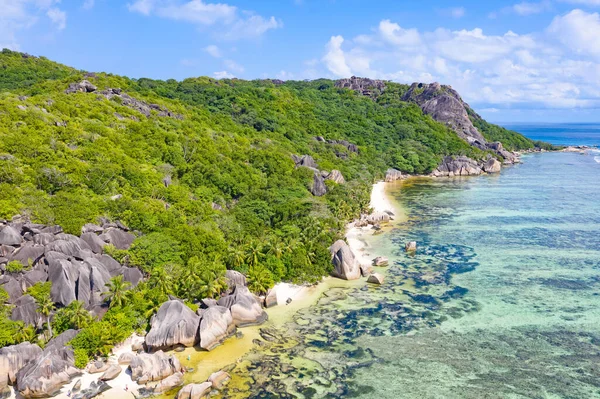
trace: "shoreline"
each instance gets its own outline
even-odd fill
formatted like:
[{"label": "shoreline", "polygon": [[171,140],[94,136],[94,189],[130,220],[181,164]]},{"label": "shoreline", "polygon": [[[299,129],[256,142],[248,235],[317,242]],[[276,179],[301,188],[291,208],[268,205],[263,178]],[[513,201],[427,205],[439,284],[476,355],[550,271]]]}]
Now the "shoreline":
[{"label": "shoreline", "polygon": [[[275,287],[278,305],[265,310],[270,318],[263,325],[240,328],[241,336],[232,336],[221,345],[211,351],[199,350],[193,347],[187,348],[182,352],[170,351],[164,352],[176,356],[184,367],[194,369],[184,375],[184,385],[191,383],[200,383],[206,381],[211,374],[239,361],[248,353],[255,348],[254,340],[260,338],[260,328],[279,327],[289,321],[300,310],[315,305],[324,293],[332,288],[354,288],[367,284],[365,278],[349,281],[329,276],[314,285],[295,285],[288,283],[278,283]],[[404,211],[392,202],[390,191],[400,187],[401,181],[389,182],[379,181],[372,186],[370,205],[374,213],[389,211],[394,214],[393,220],[382,227],[382,234],[390,230],[396,224],[406,219]],[[112,388],[97,396],[97,398],[131,399],[139,395],[139,389],[145,387],[136,383],[127,372],[127,365],[120,365],[122,370],[118,377],[106,383]],[[345,239],[360,264],[371,264],[373,255],[369,253],[370,248],[363,238],[367,235],[373,235],[372,227],[356,227],[353,222],[346,226]],[[91,382],[98,380],[102,373],[91,374],[83,369],[82,374],[63,386],[55,398],[60,399],[69,399],[68,393],[80,379],[82,389],[88,388]],[[105,362],[118,365],[118,357],[124,353],[133,353],[131,345],[144,338],[134,335],[115,347]],[[171,398],[172,396],[164,393],[154,397],[159,398]],[[286,304],[288,297],[292,299],[290,303]],[[13,389],[12,399],[16,397]]]}]

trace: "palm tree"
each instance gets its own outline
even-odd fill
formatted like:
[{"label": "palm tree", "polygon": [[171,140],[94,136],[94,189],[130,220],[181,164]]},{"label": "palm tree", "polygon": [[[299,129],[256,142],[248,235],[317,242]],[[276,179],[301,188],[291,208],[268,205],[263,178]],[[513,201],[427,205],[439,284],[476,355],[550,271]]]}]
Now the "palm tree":
[{"label": "palm tree", "polygon": [[35,339],[35,328],[30,325],[26,325],[22,322],[20,320],[17,324],[17,330],[15,336],[17,342],[33,342]]},{"label": "palm tree", "polygon": [[220,269],[208,269],[203,271],[200,277],[199,286],[199,292],[203,298],[215,298],[219,296],[227,286],[225,276],[225,272]]},{"label": "palm tree", "polygon": [[123,274],[118,276],[114,277],[105,285],[109,290],[103,293],[103,294],[107,299],[110,303],[110,307],[117,306],[123,306],[126,291],[127,291],[131,283],[123,280]]},{"label": "palm tree", "polygon": [[148,281],[148,284],[151,289],[154,289],[165,296],[167,296],[172,293],[172,278],[170,274],[166,272],[166,270],[162,268],[156,268],[151,271]]},{"label": "palm tree", "polygon": [[285,250],[285,246],[283,242],[277,238],[273,238],[273,239],[269,244],[269,248],[267,254],[272,255],[279,259],[281,258]]},{"label": "palm tree", "polygon": [[250,243],[246,246],[246,260],[247,264],[251,267],[258,264],[263,255],[262,253],[263,249],[263,245],[257,240]]},{"label": "palm tree", "polygon": [[248,280],[248,286],[249,290],[258,294],[262,294],[266,293],[273,284],[273,280],[271,274],[263,265],[257,265],[250,268],[247,278]]},{"label": "palm tree", "polygon": [[50,316],[54,310],[55,306],[49,294],[47,294],[39,298],[37,305],[38,305],[38,311],[41,315],[45,317],[47,325],[47,328],[49,332],[49,338],[53,336],[51,326],[50,320]]},{"label": "palm tree", "polygon": [[84,307],[83,303],[80,301],[75,301],[69,304],[67,314],[68,314],[69,322],[78,329],[87,327],[91,321],[92,318],[90,314]]}]

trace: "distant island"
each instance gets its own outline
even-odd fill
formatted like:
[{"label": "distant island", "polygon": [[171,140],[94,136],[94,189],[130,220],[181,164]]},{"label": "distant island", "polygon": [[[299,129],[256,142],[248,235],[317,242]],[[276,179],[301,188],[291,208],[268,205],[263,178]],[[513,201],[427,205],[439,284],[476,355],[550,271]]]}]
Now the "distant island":
[{"label": "distant island", "polygon": [[[181,365],[158,350],[197,345],[209,351],[242,326],[264,322],[271,288],[278,282],[315,283],[330,275],[348,279],[368,275],[349,257],[344,239],[345,227],[353,219],[376,225],[390,216],[369,210],[371,187],[378,180],[394,181],[410,175],[465,176],[499,172],[503,166],[519,162],[519,153],[557,149],[483,120],[451,87],[436,83],[407,85],[364,78],[303,81],[216,79],[205,77],[176,80],[132,79],[111,74],[80,71],[46,59],[4,49],[0,54],[0,345],[0,397],[10,394],[10,384],[25,397],[50,397],[82,369],[136,332],[146,336],[142,346],[148,353],[123,358],[123,364],[131,364],[133,378],[140,383],[159,381],[154,394],[178,385]],[[154,362],[170,365],[160,378],[146,365]],[[110,380],[121,372],[96,366]],[[37,367],[50,361],[51,368]]]}]

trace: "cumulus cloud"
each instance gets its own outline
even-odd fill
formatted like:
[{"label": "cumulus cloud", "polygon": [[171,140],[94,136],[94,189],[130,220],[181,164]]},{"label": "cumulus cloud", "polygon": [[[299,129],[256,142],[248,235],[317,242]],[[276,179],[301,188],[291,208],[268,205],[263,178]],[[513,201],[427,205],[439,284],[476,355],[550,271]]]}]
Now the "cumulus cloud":
[{"label": "cumulus cloud", "polygon": [[435,81],[452,85],[471,103],[485,109],[501,109],[517,106],[521,108],[571,108],[575,107],[590,108],[600,107],[600,14],[574,10],[567,14],[556,17],[544,31],[519,34],[509,31],[503,34],[489,34],[479,27],[469,30],[450,30],[441,28],[431,31],[424,31],[402,26],[390,20],[384,19],[370,32],[348,40],[341,36],[333,36],[325,46],[325,53],[320,62],[333,77],[345,77],[357,75],[408,83],[417,81],[429,83]]},{"label": "cumulus cloud", "polygon": [[597,13],[588,13],[579,9],[576,9],[563,16],[556,16],[547,30],[567,47],[579,54],[585,54],[600,57],[600,15]]},{"label": "cumulus cloud", "polygon": [[243,73],[245,69],[242,65],[239,64],[232,60],[225,60],[224,63],[225,66],[228,70],[239,73]]},{"label": "cumulus cloud", "polygon": [[203,0],[189,0],[185,1],[175,0],[138,0],[128,4],[129,11],[138,13],[148,16],[152,15],[173,20],[191,23],[201,26],[219,26],[218,37],[225,40],[234,40],[259,37],[270,30],[281,28],[284,24],[273,16],[266,18],[249,11],[239,10],[238,7],[222,3],[210,3]]},{"label": "cumulus cloud", "polygon": [[57,0],[0,0],[0,48],[9,48],[15,50],[19,50],[18,37],[19,33],[30,28],[38,23],[40,19],[47,18],[60,30],[66,28],[66,13],[55,6],[61,1]]},{"label": "cumulus cloud", "polygon": [[61,30],[65,29],[67,16],[65,12],[57,8],[52,8],[47,11],[47,15],[51,20],[57,27],[60,31]]},{"label": "cumulus cloud", "polygon": [[219,72],[214,72],[213,75],[216,79],[231,79],[236,77],[228,71],[217,71]]},{"label": "cumulus cloud", "polygon": [[223,56],[219,47],[215,45],[210,45],[204,48],[205,53],[206,52],[210,55],[215,58],[220,58]]},{"label": "cumulus cloud", "polygon": [[327,46],[327,52],[323,59],[324,62],[329,71],[338,77],[348,77],[353,73],[347,64],[345,54],[341,47],[344,41],[342,36],[332,36]]}]

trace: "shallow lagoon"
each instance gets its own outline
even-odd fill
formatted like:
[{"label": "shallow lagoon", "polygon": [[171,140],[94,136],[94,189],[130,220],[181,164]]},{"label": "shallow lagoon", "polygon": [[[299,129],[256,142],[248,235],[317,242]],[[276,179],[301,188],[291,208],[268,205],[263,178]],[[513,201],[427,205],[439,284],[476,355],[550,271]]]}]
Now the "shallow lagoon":
[{"label": "shallow lagoon", "polygon": [[[315,306],[299,310],[288,323],[259,329],[253,349],[231,368],[232,380],[222,397],[289,398],[600,398],[600,166],[591,155],[555,153],[526,156],[524,164],[502,170],[502,175],[451,179],[412,179],[391,192],[410,218],[387,234],[364,236],[370,255],[390,256],[384,286],[355,285],[350,288],[331,288],[324,293]],[[416,256],[409,256],[402,251],[405,242],[414,239],[420,243]]]}]

